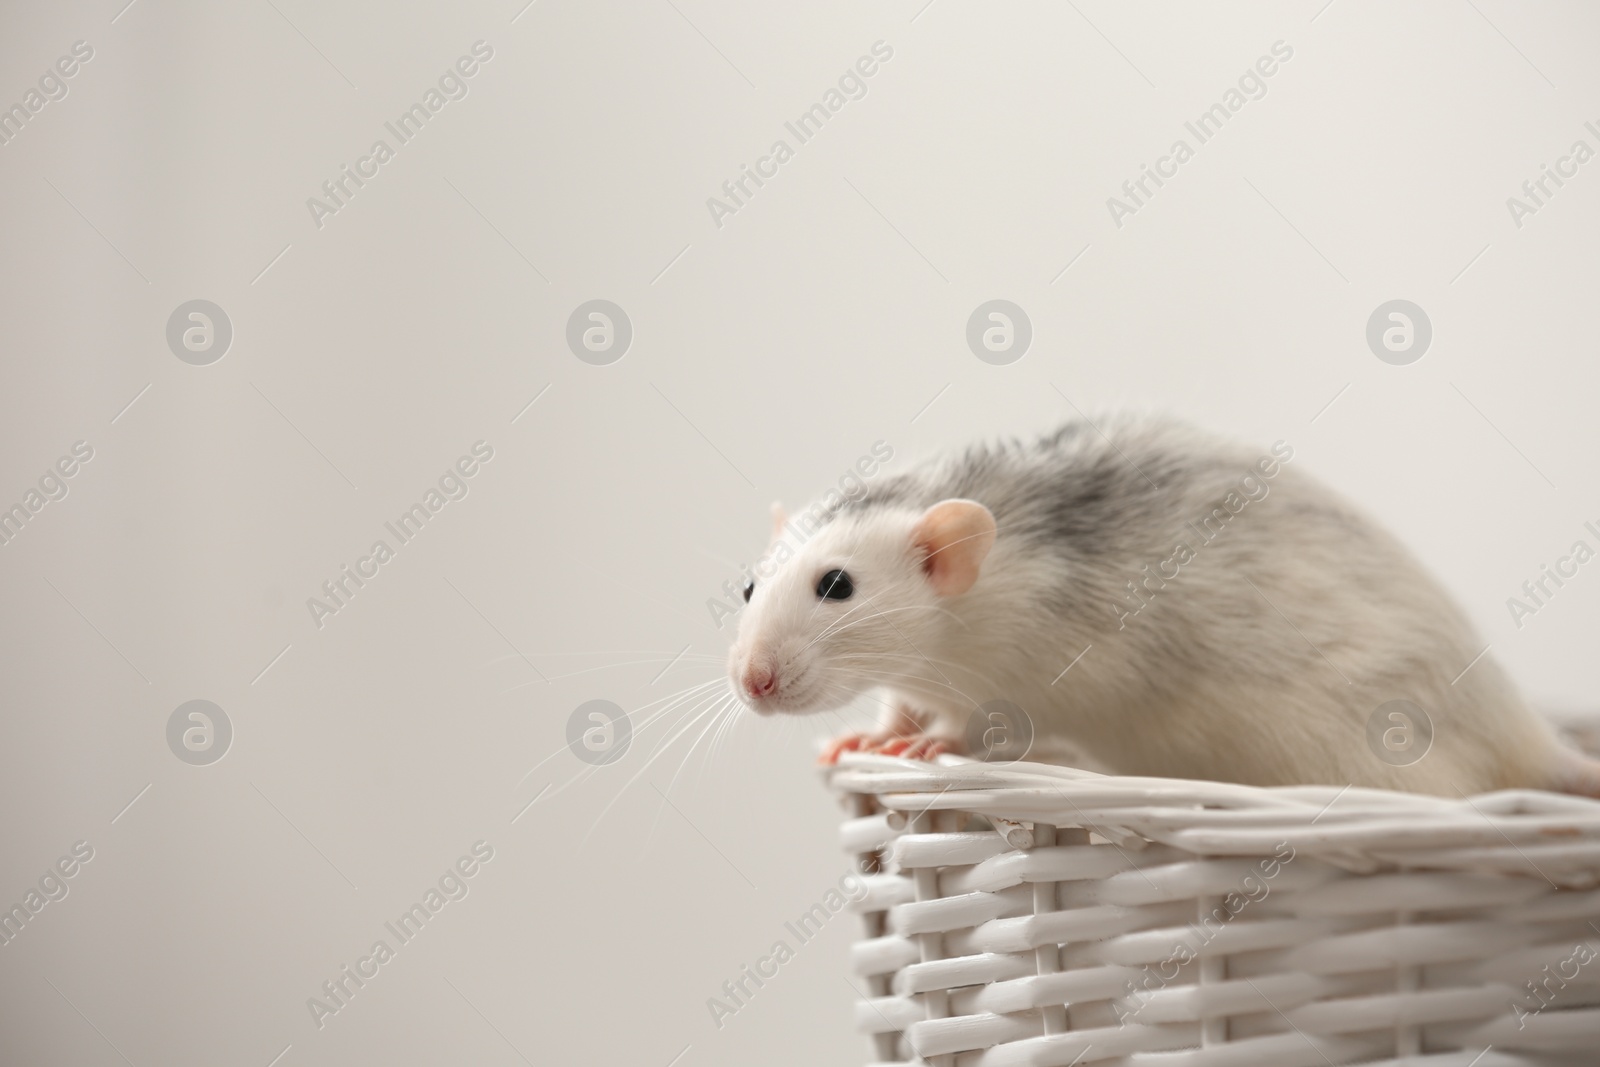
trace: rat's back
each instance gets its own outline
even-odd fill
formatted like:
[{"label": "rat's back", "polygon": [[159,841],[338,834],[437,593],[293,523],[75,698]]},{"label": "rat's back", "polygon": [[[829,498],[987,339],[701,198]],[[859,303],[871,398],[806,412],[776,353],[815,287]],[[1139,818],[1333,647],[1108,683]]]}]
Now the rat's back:
[{"label": "rat's back", "polygon": [[1041,738],[1067,738],[1118,773],[1210,778],[1259,784],[1350,783],[1453,795],[1513,786],[1569,788],[1591,768],[1559,748],[1549,727],[1527,708],[1452,599],[1396,539],[1301,470],[1285,441],[1254,452],[1163,418],[1120,418],[1097,423],[1073,422],[1037,441],[978,445],[885,479],[836,513],[892,506],[922,509],[949,498],[974,499],[991,510],[999,533],[981,579],[949,608],[961,621],[937,656],[969,672],[964,697],[925,710],[949,722],[988,698],[986,687],[1028,711]]}]

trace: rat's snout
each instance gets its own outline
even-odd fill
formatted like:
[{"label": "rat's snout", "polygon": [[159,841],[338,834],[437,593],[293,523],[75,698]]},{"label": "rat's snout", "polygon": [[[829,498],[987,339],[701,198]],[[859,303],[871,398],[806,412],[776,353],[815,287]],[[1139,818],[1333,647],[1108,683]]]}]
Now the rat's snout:
[{"label": "rat's snout", "polygon": [[742,692],[754,701],[759,701],[773,694],[778,689],[778,679],[776,658],[769,653],[761,652],[752,652],[744,661],[739,672],[739,680]]},{"label": "rat's snout", "polygon": [[730,688],[752,712],[762,715],[781,713],[799,714],[814,710],[820,692],[815,683],[813,662],[806,654],[806,645],[797,645],[793,639],[781,638],[774,642],[763,639],[737,644],[730,650],[728,672]]},{"label": "rat's snout", "polygon": [[736,645],[731,651],[729,663],[729,675],[735,689],[754,710],[764,710],[763,705],[770,707],[770,700],[779,689],[778,658],[770,649],[757,645],[742,647]]},{"label": "rat's snout", "polygon": [[748,668],[745,673],[743,681],[745,690],[751,697],[759,699],[770,695],[777,688],[776,673],[770,668],[765,666]]}]

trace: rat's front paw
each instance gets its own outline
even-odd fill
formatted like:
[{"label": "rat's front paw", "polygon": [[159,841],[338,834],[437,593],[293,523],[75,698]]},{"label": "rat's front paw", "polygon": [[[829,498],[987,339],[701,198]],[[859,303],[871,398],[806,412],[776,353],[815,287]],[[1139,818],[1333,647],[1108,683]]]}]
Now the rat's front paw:
[{"label": "rat's front paw", "polygon": [[819,756],[817,761],[819,765],[834,765],[844,753],[852,751],[868,751],[871,735],[852,733],[839,736],[830,741]]},{"label": "rat's front paw", "polygon": [[819,764],[834,765],[844,752],[855,751],[931,761],[941,754],[956,751],[956,743],[917,732],[907,734],[903,733],[847,734],[832,740],[819,758]]},{"label": "rat's front paw", "polygon": [[953,743],[943,739],[921,734],[910,737],[896,737],[874,750],[881,754],[919,760],[931,761],[939,755],[955,750]]}]

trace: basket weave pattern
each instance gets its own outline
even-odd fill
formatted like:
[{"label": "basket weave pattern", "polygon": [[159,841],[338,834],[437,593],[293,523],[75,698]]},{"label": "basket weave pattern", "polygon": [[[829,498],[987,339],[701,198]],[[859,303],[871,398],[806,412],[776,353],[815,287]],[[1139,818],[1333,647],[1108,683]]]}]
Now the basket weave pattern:
[{"label": "basket weave pattern", "polygon": [[1600,801],[1534,792],[1505,792],[1455,800],[1350,788],[1256,788],[1215,783],[1114,777],[1037,764],[995,765],[943,758],[938,765],[848,754],[829,775],[850,813],[842,829],[843,846],[867,869],[863,939],[852,948],[858,1026],[871,1036],[876,1063],[974,1067],[1134,1064],[1167,1067],[1291,1067],[1373,1063],[1463,1067],[1595,1067],[1600,1051]]}]

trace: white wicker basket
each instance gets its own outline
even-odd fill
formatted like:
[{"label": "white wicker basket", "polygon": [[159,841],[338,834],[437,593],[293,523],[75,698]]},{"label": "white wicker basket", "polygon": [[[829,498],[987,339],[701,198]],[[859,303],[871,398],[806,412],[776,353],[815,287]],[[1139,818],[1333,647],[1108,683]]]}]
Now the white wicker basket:
[{"label": "white wicker basket", "polygon": [[864,938],[853,948],[858,1025],[872,1036],[876,1062],[984,1067],[1133,1064],[1166,1067],[1292,1067],[1376,1063],[1465,1067],[1595,1067],[1600,1054],[1600,801],[1534,792],[1504,792],[1456,800],[1351,788],[1255,788],[1206,782],[1116,777],[1039,764],[994,765],[945,757],[935,764],[848,754],[828,776],[851,810],[841,838],[865,871]]}]

